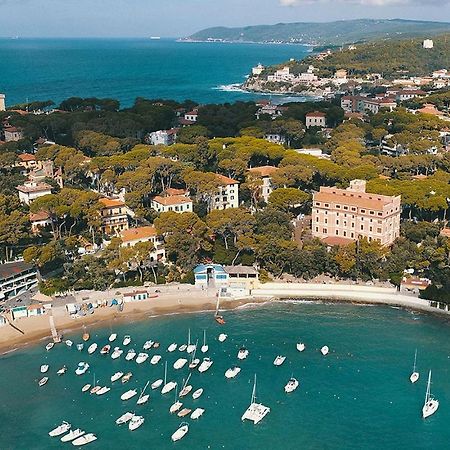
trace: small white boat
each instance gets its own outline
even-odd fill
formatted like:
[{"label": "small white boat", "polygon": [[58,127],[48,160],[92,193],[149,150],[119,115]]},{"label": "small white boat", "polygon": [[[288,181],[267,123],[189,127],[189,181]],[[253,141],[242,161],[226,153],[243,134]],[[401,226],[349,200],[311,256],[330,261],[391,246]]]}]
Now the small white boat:
[{"label": "small white boat", "polygon": [[91,388],[91,384],[85,384],[82,388],[82,392],[86,392],[90,390]]},{"label": "small white boat", "polygon": [[186,380],[186,382],[184,382],[181,390],[179,396],[180,398],[185,396],[189,394],[192,390],[193,389],[192,385],[190,385],[188,384],[192,374],[191,372]]},{"label": "small white boat", "polygon": [[150,340],[149,340],[144,343],[143,348],[145,350],[150,350],[152,347],[154,343],[154,341]]},{"label": "small white boat", "polygon": [[69,442],[74,440],[85,434],[85,431],[78,428],[74,430],[72,430],[67,434],[60,438],[61,442]]},{"label": "small white boat", "polygon": [[297,342],[296,347],[299,352],[303,352],[305,349],[305,344],[303,343],[298,343]]},{"label": "small white boat", "polygon": [[101,388],[101,386],[95,385],[94,386],[90,391],[90,394],[96,394]]},{"label": "small white boat", "polygon": [[420,376],[419,372],[417,372],[416,368],[417,354],[417,350],[416,348],[415,355],[413,369],[413,371],[411,375],[410,376],[410,382],[412,383],[416,383],[418,380]]},{"label": "small white boat", "polygon": [[188,343],[186,349],[187,353],[191,353],[195,351],[197,345],[191,344],[191,333],[189,328],[188,333]]},{"label": "small white boat", "polygon": [[228,369],[225,373],[225,377],[229,379],[236,377],[240,372],[241,370],[241,368],[237,366],[235,366],[233,367]]},{"label": "small white boat", "polygon": [[210,358],[204,358],[198,369],[199,372],[201,373],[205,372],[212,366],[213,362]]},{"label": "small white boat", "polygon": [[150,363],[153,365],[155,365],[159,363],[162,358],[162,356],[160,355],[155,355],[151,358]]},{"label": "small white boat", "polygon": [[76,346],[78,351],[82,351],[84,347],[84,343],[78,343]]},{"label": "small white boat", "polygon": [[117,335],[118,334],[114,333],[110,335],[108,340],[110,341],[108,342],[114,342],[116,340],[117,336]]},{"label": "small white boat", "polygon": [[130,399],[137,395],[137,391],[135,389],[131,389],[122,394],[121,397],[120,397],[122,401],[125,401]]},{"label": "small white boat", "polygon": [[89,346],[87,352],[88,350],[88,354],[92,354],[97,350],[98,346],[98,344],[96,343],[94,343]]},{"label": "small white boat", "polygon": [[256,403],[256,373],[255,375],[254,384],[252,394],[251,403],[247,409],[244,413],[242,417],[242,421],[246,420],[250,420],[255,424],[259,423],[270,411],[270,408],[260,403]]},{"label": "small white boat", "polygon": [[118,381],[124,374],[123,372],[117,372],[113,375],[112,375],[110,379],[112,383],[113,382]]},{"label": "small white boat", "polygon": [[185,423],[181,423],[178,429],[172,434],[171,439],[174,443],[175,442],[181,439],[187,434],[189,430],[189,426],[188,424],[184,422]]},{"label": "small white boat", "polygon": [[173,344],[170,344],[167,350],[169,352],[174,352],[177,348],[177,344],[175,343],[171,343]]},{"label": "small white boat", "polygon": [[115,347],[113,353],[112,352],[111,357],[112,359],[116,359],[118,358],[123,354],[123,350],[118,347]]},{"label": "small white boat", "polygon": [[155,381],[151,384],[151,389],[154,390],[159,388],[163,383],[163,379],[159,379]]},{"label": "small white boat", "polygon": [[136,359],[136,363],[139,364],[141,364],[145,362],[149,357],[150,356],[146,353],[143,352],[139,353]]},{"label": "small white boat", "polygon": [[49,368],[49,365],[45,364],[40,366],[40,371],[41,373],[45,373],[48,372]]},{"label": "small white boat", "polygon": [[145,386],[140,395],[137,401],[137,405],[141,405],[147,403],[150,397],[147,393],[147,395],[144,395],[145,392],[150,382],[148,381]]},{"label": "small white boat", "polygon": [[144,422],[145,420],[143,416],[137,416],[135,415],[130,421],[128,426],[130,431],[133,431],[140,427]]},{"label": "small white boat", "polygon": [[329,348],[328,346],[323,346],[320,350],[320,351],[324,357],[325,356],[329,353]]},{"label": "small white boat", "polygon": [[132,377],[133,376],[132,372],[129,372],[124,375],[123,376],[121,381],[123,385],[124,384],[127,383]]},{"label": "small white boat", "polygon": [[205,409],[201,408],[196,408],[192,413],[190,417],[191,419],[195,420],[201,417],[205,411]]},{"label": "small white boat", "polygon": [[96,393],[96,395],[100,396],[105,394],[111,390],[111,388],[109,387],[103,386],[105,387],[101,387]]},{"label": "small white boat", "polygon": [[178,412],[177,416],[180,417],[184,417],[188,415],[192,412],[192,409],[188,408],[184,408]]},{"label": "small white boat", "polygon": [[176,388],[177,384],[176,382],[172,381],[169,382],[165,384],[164,385],[161,391],[161,394],[165,394],[171,391]]},{"label": "small white boat", "polygon": [[71,442],[75,446],[80,446],[88,444],[96,440],[98,440],[97,439],[96,435],[92,433],[87,433]]},{"label": "small white boat", "polygon": [[296,390],[299,385],[299,384],[298,380],[293,377],[292,376],[286,385],[285,385],[284,389],[286,393],[290,393]]},{"label": "small white boat", "polygon": [[206,330],[204,330],[203,340],[203,344],[201,348],[201,352],[204,353],[208,352],[209,347],[206,343]]},{"label": "small white boat", "polygon": [[100,354],[104,355],[109,354],[111,347],[109,344],[104,346],[103,346],[101,350],[100,349]]},{"label": "small white boat", "polygon": [[169,409],[169,411],[172,415],[173,414],[179,411],[181,408],[183,404],[178,400],[174,403],[173,403]]},{"label": "small white boat", "polygon": [[246,359],[249,353],[249,352],[245,347],[241,347],[238,352],[237,358],[241,360],[242,360]]},{"label": "small white boat", "polygon": [[219,342],[223,342],[227,339],[228,335],[223,333],[221,333],[218,337]]},{"label": "small white boat", "polygon": [[40,379],[38,383],[39,387],[41,387],[48,383],[49,378],[48,377],[44,377]]},{"label": "small white boat", "polygon": [[181,352],[182,352],[186,351],[187,348],[187,344],[183,344],[179,346],[178,350]]},{"label": "small white boat", "polygon": [[175,370],[179,370],[183,368],[187,362],[187,359],[183,358],[179,358],[173,365],[173,367]]},{"label": "small white boat", "polygon": [[197,367],[200,363],[200,359],[198,358],[194,358],[189,364],[189,368],[192,369],[198,368]]},{"label": "small white boat", "polygon": [[73,346],[73,341],[69,340],[65,340],[65,345],[70,348]]},{"label": "small white boat", "polygon": [[425,400],[422,410],[422,415],[424,419],[427,418],[432,415],[438,410],[439,406],[439,401],[433,397],[430,390],[431,382],[431,371],[430,369],[429,373],[427,385],[427,389],[426,393]]},{"label": "small white boat", "polygon": [[280,366],[285,362],[286,358],[285,356],[278,355],[275,359],[273,363],[276,366]]},{"label": "small white boat", "polygon": [[85,362],[80,362],[78,365],[76,370],[75,371],[76,375],[82,375],[87,372],[87,371],[89,368],[89,364]]},{"label": "small white boat", "polygon": [[123,345],[125,346],[129,345],[131,341],[131,336],[127,335],[124,336]]},{"label": "small white boat", "polygon": [[194,400],[200,398],[204,391],[203,388],[200,388],[193,392],[192,396]]},{"label": "small white boat", "polygon": [[130,349],[127,353],[125,357],[125,360],[130,361],[134,359],[137,354],[137,353],[134,349]]},{"label": "small white boat", "polygon": [[126,423],[130,421],[134,416],[135,415],[131,412],[127,412],[125,413],[117,419],[116,419],[115,423],[118,425],[121,425]]},{"label": "small white boat", "polygon": [[61,376],[64,375],[67,371],[67,366],[64,365],[62,368],[57,371],[57,375]]},{"label": "small white boat", "polygon": [[49,436],[54,437],[59,436],[65,433],[70,430],[71,426],[71,424],[65,421],[63,421],[60,425],[52,430],[48,433]]},{"label": "small white boat", "polygon": [[52,342],[51,342],[47,344],[45,348],[46,348],[46,351],[50,351],[54,346],[55,344]]}]

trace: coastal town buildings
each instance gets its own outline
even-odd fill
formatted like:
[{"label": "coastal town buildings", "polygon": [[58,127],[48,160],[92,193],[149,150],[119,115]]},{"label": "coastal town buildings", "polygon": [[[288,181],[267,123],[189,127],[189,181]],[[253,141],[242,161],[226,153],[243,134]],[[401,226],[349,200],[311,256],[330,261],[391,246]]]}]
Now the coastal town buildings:
[{"label": "coastal town buildings", "polygon": [[30,213],[30,217],[29,215],[31,226],[31,230],[33,234],[37,234],[43,229],[46,227],[51,225],[51,219],[48,213],[44,211],[41,211],[37,213]]},{"label": "coastal town buildings", "polygon": [[0,112],[5,111],[6,111],[6,98],[5,94],[0,93]]},{"label": "coastal town buildings", "polygon": [[37,286],[38,282],[38,271],[34,266],[23,261],[17,261],[3,264],[0,264],[0,302],[17,296]]},{"label": "coastal town buildings", "polygon": [[175,144],[177,138],[177,134],[180,129],[174,128],[167,130],[159,130],[148,134],[145,141],[151,145],[160,145],[169,146]]},{"label": "coastal town buildings", "polygon": [[260,197],[264,202],[268,203],[269,197],[272,192],[273,192],[274,188],[273,188],[271,176],[280,169],[276,167],[272,166],[260,166],[262,167],[257,167],[249,169],[249,172],[262,179],[262,184],[260,188]]},{"label": "coastal town buildings", "polygon": [[29,205],[37,198],[41,197],[45,195],[51,194],[52,187],[46,183],[42,182],[30,181],[26,182],[22,185],[17,186],[16,188],[18,192],[20,201],[28,205]]},{"label": "coastal town buildings", "polygon": [[16,127],[12,126],[4,126],[3,129],[3,133],[5,142],[9,142],[18,141],[22,139],[23,139],[23,131]]},{"label": "coastal town buildings", "polygon": [[263,66],[260,62],[258,65],[252,68],[252,75],[256,75],[257,76],[261,75],[264,70],[265,70],[265,66]]},{"label": "coastal town buildings", "polygon": [[198,109],[194,109],[191,111],[187,112],[184,116],[184,118],[186,121],[194,123],[197,122],[198,116]]},{"label": "coastal town buildings", "polygon": [[341,189],[330,187],[321,187],[319,192],[314,193],[313,197],[312,218],[312,235],[328,242],[349,242],[357,240],[362,237],[366,238],[370,241],[376,241],[385,246],[391,245],[400,235],[401,196],[394,197],[368,193],[366,191],[366,182],[362,180],[352,180],[348,189]]},{"label": "coastal town buildings", "polygon": [[217,179],[220,184],[214,196],[213,194],[211,208],[212,209],[222,210],[230,208],[239,208],[239,182],[235,180],[220,174],[216,174]]},{"label": "coastal town buildings", "polygon": [[305,124],[307,128],[316,127],[321,128],[325,128],[326,126],[326,114],[322,112],[316,111],[308,113],[307,113],[305,117],[306,122]]},{"label": "coastal town buildings", "polygon": [[154,249],[150,252],[149,259],[151,262],[156,261],[165,261],[166,256],[163,237],[158,234],[155,227],[152,225],[150,226],[145,226],[134,228],[129,228],[120,232],[120,236],[122,243],[122,247],[134,247],[137,243],[152,242]]},{"label": "coastal town buildings", "polygon": [[101,198],[99,201],[103,207],[100,210],[100,214],[102,222],[102,226],[101,227],[103,232],[108,235],[118,235],[120,232],[129,228],[129,216],[132,213],[122,200],[106,198]]},{"label": "coastal town buildings", "polygon": [[268,133],[264,135],[264,139],[267,141],[275,144],[284,145],[287,143],[287,139],[286,138],[283,134],[277,133]]},{"label": "coastal town buildings", "polygon": [[[168,212],[173,211],[178,213],[189,212],[193,212],[193,203],[185,191],[181,190],[180,189],[181,193],[172,193],[167,191],[161,195],[156,196],[152,198],[150,205],[153,209],[159,213]],[[180,191],[178,190],[174,190],[175,192]]]}]

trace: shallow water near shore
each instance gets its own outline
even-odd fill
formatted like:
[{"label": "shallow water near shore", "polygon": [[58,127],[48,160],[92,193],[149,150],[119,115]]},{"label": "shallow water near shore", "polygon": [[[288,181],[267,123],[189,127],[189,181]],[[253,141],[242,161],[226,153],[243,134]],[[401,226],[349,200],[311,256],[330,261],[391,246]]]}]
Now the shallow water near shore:
[{"label": "shallow water near shore", "polygon": [[[0,428],[2,449],[43,449],[73,447],[48,436],[48,432],[64,420],[98,436],[98,440],[85,448],[100,449],[148,448],[275,449],[446,449],[450,440],[450,394],[449,375],[450,357],[449,324],[446,319],[387,307],[362,307],[350,305],[289,302],[243,308],[225,313],[227,324],[221,328],[212,320],[211,313],[165,316],[130,325],[125,324],[112,328],[119,336],[115,344],[122,347],[123,335],[130,334],[133,339],[131,345],[139,352],[147,339],[159,340],[161,347],[149,354],[161,354],[164,359],[155,367],[148,362],[140,365],[122,358],[114,360],[97,352],[92,355],[59,344],[46,353],[44,343],[0,357],[2,380],[0,387]],[[180,442],[173,444],[169,438],[183,420],[168,413],[174,400],[174,391],[162,397],[160,392],[148,390],[151,398],[147,405],[136,406],[135,401],[121,402],[120,395],[128,389],[141,389],[147,383],[163,377],[165,359],[169,362],[168,379],[182,383],[190,369],[173,370],[173,362],[186,353],[165,351],[169,344],[187,342],[188,327],[201,346],[203,328],[207,331],[208,355],[215,362],[210,370],[202,374],[194,371],[190,380],[194,390],[203,386],[205,394],[199,399],[185,398],[182,406],[206,408],[204,416],[197,421],[187,420],[190,424],[189,434]],[[258,377],[257,395],[259,401],[271,408],[271,413],[258,425],[241,422],[241,416],[249,404],[255,372]],[[81,393],[82,385],[93,382],[94,375],[101,385],[111,386],[110,376],[118,370],[133,373],[131,381],[125,385],[114,383],[110,392],[101,397]],[[433,370],[432,392],[440,402],[439,411],[425,422],[421,417],[428,368]],[[145,423],[134,432],[114,424],[115,419],[128,410],[145,416]],[[250,350],[249,358],[238,363],[242,370],[235,380],[226,380],[223,373],[238,362],[236,354],[242,344]],[[91,343],[106,344],[111,327],[91,329]],[[50,365],[48,384],[40,389],[37,385],[39,368],[44,362]],[[418,351],[419,382],[412,386],[409,381],[416,346]],[[301,381],[298,390],[288,396],[282,389],[292,374]],[[74,371],[79,361],[89,361],[90,369],[84,376],[76,376]],[[288,356],[283,366],[275,367],[272,362],[278,354]],[[301,340],[308,346],[303,353],[296,352],[295,343]],[[70,370],[60,378],[55,373],[65,363]],[[324,358],[318,351],[325,344],[330,347],[330,354]],[[76,343],[81,341],[81,332],[65,336]],[[230,337],[223,343],[218,343],[217,337],[222,331]]]}]

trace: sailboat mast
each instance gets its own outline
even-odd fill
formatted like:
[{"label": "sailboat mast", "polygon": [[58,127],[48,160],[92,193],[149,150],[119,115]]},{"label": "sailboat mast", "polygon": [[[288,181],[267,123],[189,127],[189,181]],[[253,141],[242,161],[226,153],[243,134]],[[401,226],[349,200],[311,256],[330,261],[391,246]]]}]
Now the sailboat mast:
[{"label": "sailboat mast", "polygon": [[167,383],[166,379],[167,377],[167,360],[165,363],[164,381],[164,385],[168,384]]},{"label": "sailboat mast", "polygon": [[256,399],[256,373],[254,379],[254,384],[252,394],[251,404],[255,403]]},{"label": "sailboat mast", "polygon": [[417,354],[417,350],[416,348],[415,353],[414,363],[413,372],[417,371],[416,370],[416,366]]},{"label": "sailboat mast", "polygon": [[429,373],[427,385],[427,388],[425,400],[425,405],[429,400],[430,396],[430,392],[431,376],[431,371],[430,369]]},{"label": "sailboat mast", "polygon": [[203,346],[207,345],[206,344],[206,331],[205,329],[203,334],[204,334]]},{"label": "sailboat mast", "polygon": [[188,346],[190,346],[191,345],[190,340],[191,334],[190,329],[189,327],[188,334]]}]

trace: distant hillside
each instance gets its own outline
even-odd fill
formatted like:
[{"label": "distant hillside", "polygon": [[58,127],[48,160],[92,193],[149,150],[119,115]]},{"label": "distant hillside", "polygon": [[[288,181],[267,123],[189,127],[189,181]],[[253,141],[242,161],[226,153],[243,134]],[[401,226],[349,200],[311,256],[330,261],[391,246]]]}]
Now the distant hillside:
[{"label": "distant hillside", "polygon": [[450,32],[450,23],[444,22],[434,22],[403,20],[399,19],[385,20],[360,19],[356,20],[340,21],[325,23],[296,23],[269,25],[251,26],[239,28],[231,28],[221,27],[209,28],[198,32],[189,37],[189,39],[205,41],[210,40],[221,40],[229,42],[286,42],[316,45],[339,45],[364,41],[370,41],[389,38],[429,36]]}]

